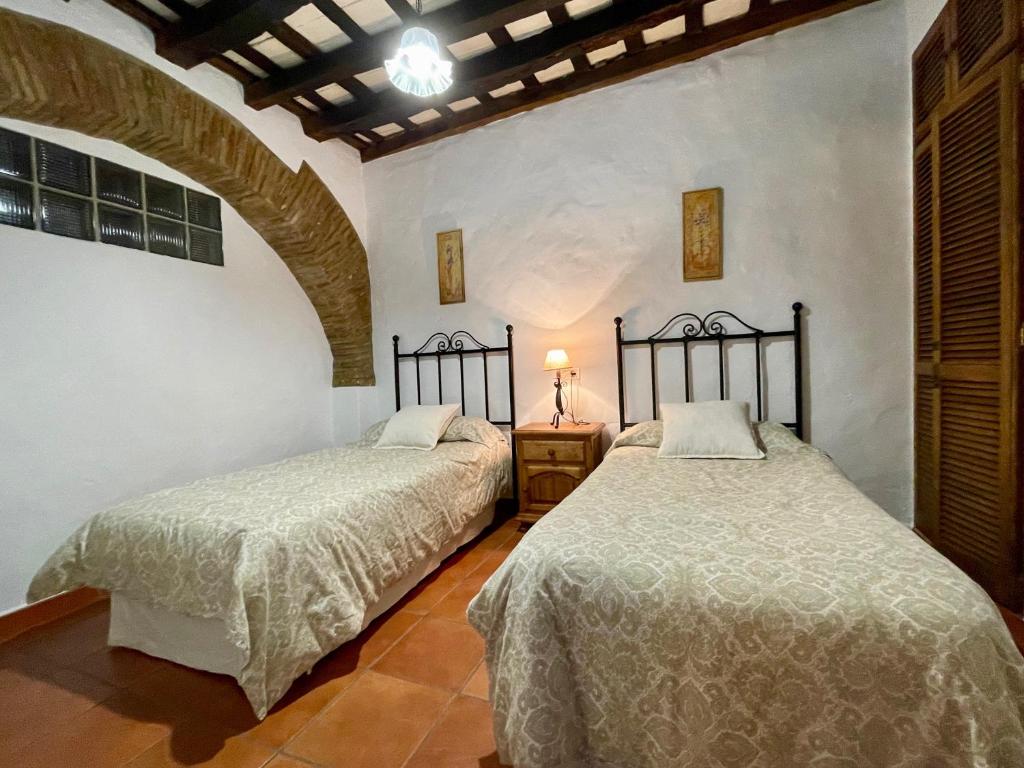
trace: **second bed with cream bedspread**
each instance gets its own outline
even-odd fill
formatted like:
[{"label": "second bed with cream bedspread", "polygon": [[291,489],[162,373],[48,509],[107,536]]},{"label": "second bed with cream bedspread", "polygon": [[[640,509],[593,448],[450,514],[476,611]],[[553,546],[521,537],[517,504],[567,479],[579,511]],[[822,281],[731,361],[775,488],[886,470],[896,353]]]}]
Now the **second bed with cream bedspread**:
[{"label": "second bed with cream bedspread", "polygon": [[434,451],[376,450],[366,444],[325,450],[143,496],[97,515],[84,524],[47,562],[30,586],[29,599],[34,601],[82,584],[102,588],[185,615],[224,620],[231,641],[248,659],[238,679],[259,718],[320,658],[360,632],[366,607],[376,602],[383,591],[456,534],[506,487],[510,472],[510,449],[499,432],[486,425],[495,434],[481,442],[442,442]]},{"label": "second bed with cream bedspread", "polygon": [[485,636],[499,755],[518,768],[629,768],[813,766],[823,768],[975,766],[981,768],[1024,766],[1024,664],[994,604],[973,581],[860,493],[825,456],[775,424],[761,430],[769,454],[765,461],[658,460],[653,447],[615,447],[585,483],[530,531],[469,607],[470,622]]}]

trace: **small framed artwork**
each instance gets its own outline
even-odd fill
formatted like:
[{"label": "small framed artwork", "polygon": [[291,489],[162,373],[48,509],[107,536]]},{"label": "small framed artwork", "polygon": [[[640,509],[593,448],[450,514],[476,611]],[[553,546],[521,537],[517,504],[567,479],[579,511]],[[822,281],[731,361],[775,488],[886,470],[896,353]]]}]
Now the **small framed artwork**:
[{"label": "small framed artwork", "polygon": [[683,194],[683,281],[691,281],[721,279],[723,275],[722,223],[723,195],[722,187],[687,192]]},{"label": "small framed artwork", "polygon": [[465,302],[465,294],[462,229],[437,233],[437,254],[440,304],[445,305]]}]

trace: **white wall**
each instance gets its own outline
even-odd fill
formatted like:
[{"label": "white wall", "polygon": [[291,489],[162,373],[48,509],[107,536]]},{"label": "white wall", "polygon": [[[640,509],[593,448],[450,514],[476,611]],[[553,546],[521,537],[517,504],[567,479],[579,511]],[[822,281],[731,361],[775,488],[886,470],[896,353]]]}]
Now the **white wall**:
[{"label": "white wall", "polygon": [[912,54],[934,22],[942,9],[946,4],[948,0],[906,0],[906,37],[909,53]]},{"label": "white wall", "polygon": [[[0,613],[21,605],[31,576],[60,541],[92,513],[139,493],[324,447],[332,442],[331,355],[322,327],[311,304],[283,262],[251,227],[226,205],[223,209],[226,267],[218,268],[115,247],[0,226],[0,530],[4,530],[4,553],[0,561]],[[239,83],[205,65],[187,73],[155,55],[150,31],[98,0],[0,0],[2,5],[69,25],[98,37],[167,72],[236,116],[294,170],[305,159],[329,185],[365,241],[366,215],[358,154],[338,141],[319,144],[303,136],[297,118],[278,107],[258,113],[244,106]],[[1,124],[202,189],[173,170],[112,142],[2,119]]]},{"label": "white wall", "polygon": [[[566,347],[583,372],[582,415],[617,426],[613,317],[622,313],[632,334],[646,336],[675,312],[732,309],[763,329],[787,326],[791,301],[801,299],[807,306],[811,436],[863,490],[901,521],[910,519],[911,477],[910,109],[907,5],[918,0],[885,0],[691,63],[523,114],[450,139],[373,162],[365,168],[378,387],[376,395],[344,396],[361,427],[393,409],[389,343],[392,332],[412,341],[435,329],[469,328],[494,343],[506,321],[516,324],[519,421],[550,416],[551,381],[540,368],[546,348]],[[719,185],[725,189],[725,280],[683,284],[681,280],[681,191]],[[465,232],[467,304],[438,306],[434,234],[458,226]]]}]

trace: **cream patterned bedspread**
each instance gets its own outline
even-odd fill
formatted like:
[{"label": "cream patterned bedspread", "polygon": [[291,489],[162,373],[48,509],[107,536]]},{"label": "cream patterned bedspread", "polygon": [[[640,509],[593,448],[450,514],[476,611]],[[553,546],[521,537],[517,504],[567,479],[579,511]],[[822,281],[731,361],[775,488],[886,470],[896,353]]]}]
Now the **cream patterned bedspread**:
[{"label": "cream patterned bedspread", "polygon": [[796,766],[823,768],[974,766],[978,768],[1020,768],[1024,763],[1024,663],[994,605],[975,583],[860,493],[825,455],[770,424],[761,432],[769,452],[766,461],[658,460],[652,447],[616,448],[576,492],[534,526],[469,607],[469,620],[486,639],[496,738],[502,760],[519,768],[634,768]]},{"label": "cream patterned bedspread", "polygon": [[224,620],[232,642],[249,655],[238,680],[259,718],[321,657],[360,632],[365,609],[390,585],[404,577],[417,562],[436,551],[497,497],[506,486],[511,467],[509,446],[502,439],[488,445],[466,442],[441,442],[434,451],[382,450],[356,446],[330,449],[144,496],[94,516],[63,544],[35,577],[28,594],[31,602],[82,584],[119,592],[147,603],[191,616]]}]

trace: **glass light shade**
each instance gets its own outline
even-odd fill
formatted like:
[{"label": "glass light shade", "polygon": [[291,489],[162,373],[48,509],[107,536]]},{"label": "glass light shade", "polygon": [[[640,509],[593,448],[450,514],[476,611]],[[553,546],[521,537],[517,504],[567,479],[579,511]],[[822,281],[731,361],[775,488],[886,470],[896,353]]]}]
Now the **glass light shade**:
[{"label": "glass light shade", "polygon": [[403,33],[398,50],[394,58],[385,61],[385,68],[391,82],[401,91],[422,97],[438,94],[448,89],[452,83],[452,62],[442,60],[440,56],[440,47],[437,37],[427,29],[415,27]]},{"label": "glass light shade", "polygon": [[554,349],[547,352],[544,364],[544,370],[548,371],[559,370],[564,370],[570,368],[571,364],[568,355],[564,349]]}]

